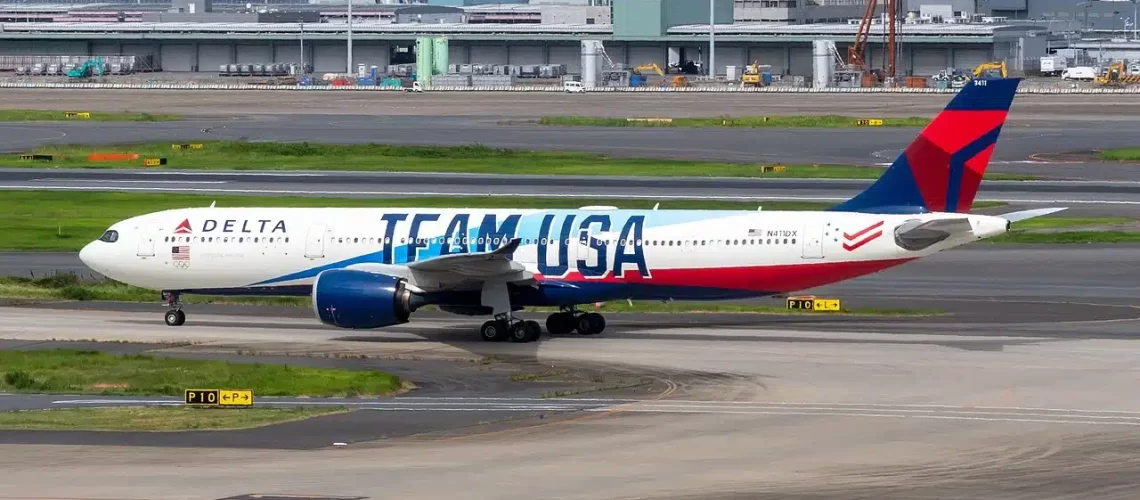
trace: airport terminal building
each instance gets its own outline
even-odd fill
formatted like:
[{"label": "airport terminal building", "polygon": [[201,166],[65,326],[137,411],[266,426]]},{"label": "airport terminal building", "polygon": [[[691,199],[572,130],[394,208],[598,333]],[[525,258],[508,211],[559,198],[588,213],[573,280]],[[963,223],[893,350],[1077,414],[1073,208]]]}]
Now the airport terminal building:
[{"label": "airport terminal building", "polygon": [[[709,59],[709,12],[707,2],[615,2],[610,20],[566,14],[555,23],[459,22],[473,14],[452,7],[429,7],[430,11],[395,13],[394,19],[354,21],[351,31],[353,65],[377,66],[383,72],[389,65],[413,62],[416,37],[447,36],[451,64],[564,64],[570,74],[580,73],[583,40],[600,40],[611,62],[632,65],[656,64],[661,67],[687,60],[703,63]],[[217,72],[221,64],[308,63],[318,73],[347,71],[349,24],[343,20],[271,22],[170,21],[171,15],[163,15],[161,22],[40,22],[0,24],[0,55],[24,54],[93,56],[150,55],[156,67],[168,72]],[[1047,33],[1043,27],[1003,23],[1001,18],[956,19],[937,23],[917,17],[903,24],[898,38],[899,76],[928,76],[949,68],[972,68],[985,61],[1005,59],[1014,72],[1047,53]],[[806,24],[734,22],[732,0],[719,0],[726,8],[717,10],[715,33],[715,73],[725,75],[728,66],[740,67],[754,62],[771,67],[772,74],[811,76],[813,40],[833,39],[842,58],[858,29],[858,21]],[[886,52],[882,23],[872,26],[866,57],[870,66],[880,66]],[[428,15],[432,22],[408,22],[408,14]],[[655,4],[659,8],[646,10],[645,4]]]}]

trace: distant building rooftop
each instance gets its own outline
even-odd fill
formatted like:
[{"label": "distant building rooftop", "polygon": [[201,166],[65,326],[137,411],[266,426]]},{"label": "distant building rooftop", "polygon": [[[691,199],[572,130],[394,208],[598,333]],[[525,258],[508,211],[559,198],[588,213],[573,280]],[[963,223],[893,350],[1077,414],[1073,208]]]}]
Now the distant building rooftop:
[{"label": "distant building rooftop", "polygon": [[[294,38],[300,31],[300,24],[292,23],[57,23],[0,23],[0,38],[81,38],[94,36],[118,38],[238,38],[255,39]],[[353,23],[353,37],[380,39],[386,38],[443,35],[457,39],[548,40],[594,38],[606,40],[613,38],[613,25],[603,24],[400,24],[377,22]],[[843,23],[794,25],[750,23],[716,26],[716,35],[726,41],[763,42],[780,41],[809,41],[833,36],[842,40],[854,37],[859,26]],[[993,24],[916,24],[901,26],[902,43],[915,43],[949,41],[988,41],[1000,30],[1031,30],[1035,28]],[[695,37],[707,37],[708,25],[686,25],[669,28],[663,36],[652,40],[691,40]],[[304,31],[306,37],[341,38],[347,29],[344,23],[305,24]],[[871,36],[877,35],[883,27],[874,25]]]}]

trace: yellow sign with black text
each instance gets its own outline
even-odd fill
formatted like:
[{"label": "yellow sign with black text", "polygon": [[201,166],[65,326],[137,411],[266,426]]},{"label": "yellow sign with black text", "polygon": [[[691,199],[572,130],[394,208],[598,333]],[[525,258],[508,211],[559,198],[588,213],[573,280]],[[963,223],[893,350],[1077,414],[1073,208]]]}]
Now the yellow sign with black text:
[{"label": "yellow sign with black text", "polygon": [[883,126],[883,119],[862,119],[857,121],[857,126]]},{"label": "yellow sign with black text", "polygon": [[220,390],[220,404],[224,406],[251,406],[253,403],[253,395],[251,390]]},{"label": "yellow sign with black text", "polygon": [[252,406],[253,402],[253,394],[251,390],[231,390],[209,389],[188,389],[184,391],[184,404],[200,406]]},{"label": "yellow sign with black text", "polygon": [[787,308],[792,309],[822,311],[841,311],[841,304],[839,299],[820,299],[812,297],[789,297],[787,300]]}]

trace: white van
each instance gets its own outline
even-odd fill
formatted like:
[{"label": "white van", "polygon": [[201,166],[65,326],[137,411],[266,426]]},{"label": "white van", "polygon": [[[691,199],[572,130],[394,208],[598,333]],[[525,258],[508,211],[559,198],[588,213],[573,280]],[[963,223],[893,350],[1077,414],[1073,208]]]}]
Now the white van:
[{"label": "white van", "polygon": [[1062,80],[1088,80],[1090,81],[1094,79],[1096,75],[1095,69],[1087,66],[1077,67],[1067,68],[1061,72],[1061,76]]},{"label": "white van", "polygon": [[570,93],[576,93],[585,92],[585,88],[581,81],[565,81],[563,85],[564,91]]}]

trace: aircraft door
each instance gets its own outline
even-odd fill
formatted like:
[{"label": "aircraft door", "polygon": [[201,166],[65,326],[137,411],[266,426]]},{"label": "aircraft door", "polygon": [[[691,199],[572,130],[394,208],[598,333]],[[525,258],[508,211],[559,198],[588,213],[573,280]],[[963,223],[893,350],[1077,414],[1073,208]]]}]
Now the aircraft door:
[{"label": "aircraft door", "polygon": [[162,228],[160,225],[153,225],[148,227],[135,227],[139,234],[137,248],[137,256],[144,257],[150,257],[155,255],[155,241]]},{"label": "aircraft door", "polygon": [[822,224],[814,223],[808,223],[803,226],[802,235],[802,259],[820,259],[824,258],[823,243],[825,229]]},{"label": "aircraft door", "polygon": [[314,225],[309,228],[306,239],[305,252],[305,257],[310,258],[323,258],[325,255],[325,245],[326,225]]}]

